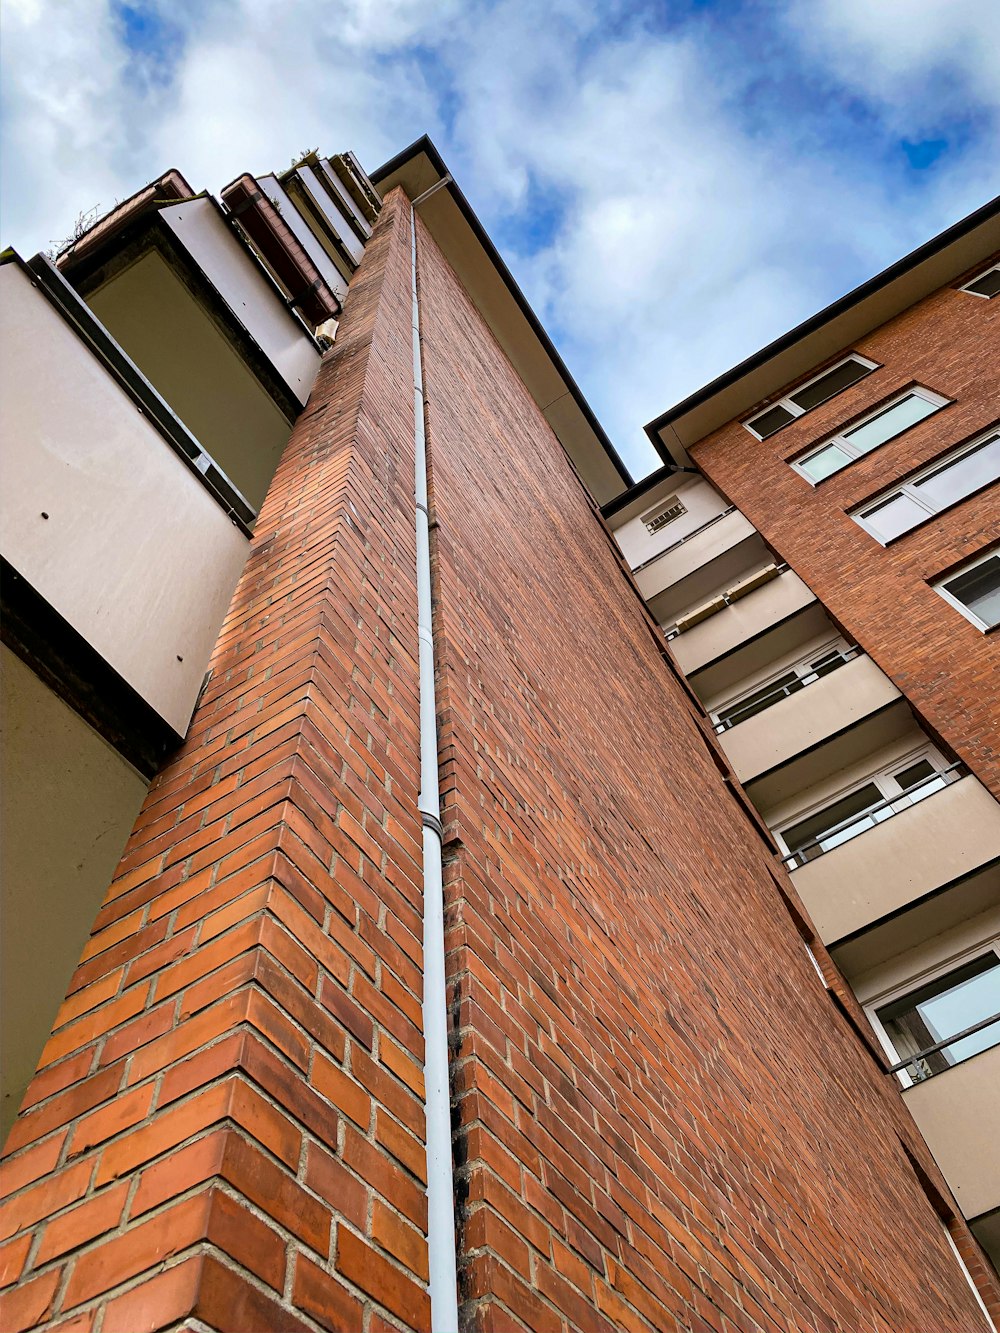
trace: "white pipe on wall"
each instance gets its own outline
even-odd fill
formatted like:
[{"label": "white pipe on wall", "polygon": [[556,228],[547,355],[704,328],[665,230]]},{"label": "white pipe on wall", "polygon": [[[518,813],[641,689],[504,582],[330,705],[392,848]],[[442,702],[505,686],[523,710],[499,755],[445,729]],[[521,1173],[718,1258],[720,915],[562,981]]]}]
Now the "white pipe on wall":
[{"label": "white pipe on wall", "polygon": [[445,962],[442,851],[439,782],[426,445],[418,296],[415,215],[411,204],[411,264],[415,447],[416,552],[420,719],[420,791],[418,800],[423,826],[423,956],[424,960],[423,1017],[425,1048],[425,1096],[428,1209],[429,1285],[432,1333],[458,1333],[457,1262],[455,1236],[454,1178],[451,1145],[450,1093]]}]

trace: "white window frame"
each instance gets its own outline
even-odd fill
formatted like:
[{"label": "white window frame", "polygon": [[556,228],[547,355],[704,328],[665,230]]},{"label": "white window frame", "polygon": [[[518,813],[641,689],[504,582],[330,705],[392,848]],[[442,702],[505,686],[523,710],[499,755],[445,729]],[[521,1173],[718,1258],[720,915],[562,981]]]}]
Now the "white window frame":
[{"label": "white window frame", "polygon": [[980,299],[991,300],[1000,293],[994,293],[991,295],[986,293],[973,291],[971,288],[971,284],[979,281],[991,272],[1000,271],[1000,262],[999,260],[978,273],[959,289],[964,292]]},{"label": "white window frame", "polygon": [[944,584],[957,576],[968,572],[994,558],[1000,558],[1000,547],[994,547],[932,582],[931,586],[938,595],[961,614],[967,620],[985,633],[998,627],[994,625],[989,625],[978,616],[968,607],[945,588]]},{"label": "white window frame", "polygon": [[[920,385],[914,385],[900,392],[859,418],[850,422],[837,433],[827,437],[791,462],[793,469],[814,487],[843,471],[854,462],[872,455],[885,445],[926,420],[953,401]],[[847,436],[910,397],[918,397],[930,403],[934,410],[919,421],[896,432],[870,450],[860,451],[851,443]],[[823,478],[815,480],[805,471],[804,464],[834,444],[848,455],[848,462]]]},{"label": "white window frame", "polygon": [[802,655],[795,661],[773,672],[766,678],[753,685],[742,690],[739,694],[720,703],[708,714],[715,725],[721,721],[721,714],[730,710],[746,698],[760,691],[766,690],[768,686],[782,677],[793,672],[801,678],[809,677],[813,672],[816,661],[835,650],[846,651],[852,646],[843,635],[838,635]]},{"label": "white window frame", "polygon": [[[1000,935],[994,935],[942,961],[932,964],[908,978],[905,982],[894,985],[865,1002],[863,1008],[882,1047],[893,1066],[906,1057],[898,1053],[888,1033],[877,1016],[877,1010],[933,982],[938,978],[992,952],[1000,958]],[[914,1086],[914,1080],[904,1068],[896,1074],[904,1088]]]},{"label": "white window frame", "polygon": [[[688,513],[688,509],[680,495],[675,494],[664,497],[655,505],[642,514],[640,520],[646,529],[648,535],[656,536],[674,521]],[[673,509],[677,511],[657,526],[650,526],[662,515]]]},{"label": "white window frame", "polygon": [[943,772],[951,766],[942,753],[933,744],[925,743],[919,747],[885,764],[874,772],[853,781],[847,786],[825,796],[820,800],[784,819],[771,831],[784,855],[789,856],[793,855],[792,849],[783,837],[784,832],[855,792],[870,784],[875,785],[881,793],[884,800],[897,800],[907,794],[894,779],[895,774],[925,758],[938,772]]},{"label": "white window frame", "polygon": [[[836,390],[811,408],[803,408],[792,401],[790,395],[775,400],[755,412],[741,423],[757,440],[769,439],[786,427],[781,426],[765,435],[759,434],[753,427],[752,422],[776,407],[782,408],[796,418],[805,415],[854,385],[849,385],[842,389]],[[849,362],[857,362],[866,368],[866,373],[853,382],[858,384],[873,371],[880,368],[880,364],[856,353],[852,353],[805,381],[797,385],[791,390],[790,394],[800,393],[804,390]]]},{"label": "white window frame", "polygon": [[[969,493],[938,507],[934,507],[927,497],[912,489],[922,481],[940,471],[947,470],[965,456],[976,452],[992,440],[1000,437],[1000,427],[994,427],[982,435],[942,455],[902,483],[882,492],[872,499],[849,511],[849,516],[883,546],[904,536],[925,520],[919,520],[910,527],[892,537],[884,538],[864,521],[873,513],[898,497],[904,495],[924,510],[929,518],[944,512],[976,493]],[[995,484],[987,481],[986,485]]]}]

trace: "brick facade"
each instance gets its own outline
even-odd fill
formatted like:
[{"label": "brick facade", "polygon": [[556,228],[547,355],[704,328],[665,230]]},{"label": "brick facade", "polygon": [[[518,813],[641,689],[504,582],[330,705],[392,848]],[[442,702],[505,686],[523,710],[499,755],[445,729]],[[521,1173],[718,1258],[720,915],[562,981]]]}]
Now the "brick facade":
[{"label": "brick facade", "polygon": [[[912,703],[930,731],[942,739],[1000,799],[1000,636],[985,635],[941,599],[928,582],[1000,540],[1000,521],[995,490],[983,490],[883,548],[845,512],[1000,420],[1000,397],[996,369],[1000,355],[1000,305],[947,286],[842,352],[856,351],[879,363],[880,369],[760,443],[735,421],[696,444],[691,453],[701,471],[741,510]],[[786,461],[910,384],[920,384],[955,402],[813,488]]]},{"label": "brick facade", "polygon": [[[947,1194],[897,1095],[817,977],[773,877],[782,873],[733,791],[597,516],[545,422],[429,237],[420,229],[420,284],[433,492],[442,773],[463,1320],[469,1329],[718,1333],[968,1333],[983,1323],[944,1237]],[[408,208],[390,194],[348,300],[339,335],[269,493],[186,745],[154,783],[7,1146],[3,1328],[118,1333],[174,1328],[367,1332],[427,1327],[420,1005],[420,868]]]},{"label": "brick facade", "polygon": [[774,859],[726,785],[609,541],[540,415],[426,234],[420,233],[421,304],[438,556],[439,659],[450,959],[456,1019],[455,1086],[462,1199],[462,1294],[470,1327],[481,1329],[790,1330],[964,1331],[980,1322],[936,1216],[896,1138],[915,1138],[900,1099],[819,982],[772,877]]},{"label": "brick facade", "polygon": [[5,1280],[21,1279],[4,1303],[0,1326],[12,1332],[55,1319],[53,1327],[85,1333],[102,1311],[104,1333],[130,1333],[175,1326],[188,1315],[213,1328],[265,1333],[335,1328],[378,1333],[396,1319],[417,1330],[427,1326],[422,1080],[420,825],[416,810],[418,744],[408,235],[396,227],[399,203],[388,206],[352,290],[341,331],[270,489],[188,741],[152,786],[6,1148]]}]

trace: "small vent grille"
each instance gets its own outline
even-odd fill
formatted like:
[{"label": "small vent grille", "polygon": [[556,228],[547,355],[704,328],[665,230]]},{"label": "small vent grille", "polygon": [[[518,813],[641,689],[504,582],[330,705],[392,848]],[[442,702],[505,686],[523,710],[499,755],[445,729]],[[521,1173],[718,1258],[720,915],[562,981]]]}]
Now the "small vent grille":
[{"label": "small vent grille", "polygon": [[656,534],[671,522],[687,512],[686,507],[675,497],[670,498],[663,508],[644,518],[645,525],[650,534]]}]

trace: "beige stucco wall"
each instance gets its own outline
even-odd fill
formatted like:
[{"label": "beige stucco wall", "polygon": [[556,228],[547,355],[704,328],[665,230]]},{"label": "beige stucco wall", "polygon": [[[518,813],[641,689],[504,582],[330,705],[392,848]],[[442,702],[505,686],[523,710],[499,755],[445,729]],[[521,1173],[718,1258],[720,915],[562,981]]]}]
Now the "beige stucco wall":
[{"label": "beige stucco wall", "polygon": [[2,929],[0,933],[0,1021],[2,1138],[12,1121],[146,792],[147,782],[5,647],[0,650],[0,683],[2,690],[0,765],[0,879],[2,883]]},{"label": "beige stucco wall", "polygon": [[[645,599],[650,600],[667,588],[678,583],[755,534],[755,529],[741,513],[734,511],[719,519],[680,545],[668,550],[650,565],[640,571],[636,577],[637,586]],[[672,541],[679,539],[674,535]]]},{"label": "beige stucco wall", "polygon": [[794,871],[792,879],[824,942],[828,944],[860,930],[955,879],[1000,856],[1000,805],[971,774]]},{"label": "beige stucco wall", "polygon": [[732,650],[748,639],[761,632],[815,600],[807,586],[793,571],[789,570],[671,641],[670,646],[682,671],[690,673]]},{"label": "beige stucco wall", "polygon": [[179,734],[185,731],[233,589],[246,558],[249,543],[214,499],[16,265],[0,266],[0,393],[4,447],[0,456],[0,549],[13,566]]},{"label": "beige stucco wall", "polygon": [[854,724],[899,696],[899,691],[870,658],[861,655],[833,672],[720,735],[721,744],[739,779],[745,782],[788,760],[803,750]]},{"label": "beige stucco wall", "polygon": [[974,1217],[1000,1206],[1000,1047],[993,1047],[943,1073],[905,1090],[904,1099],[966,1217]]}]

